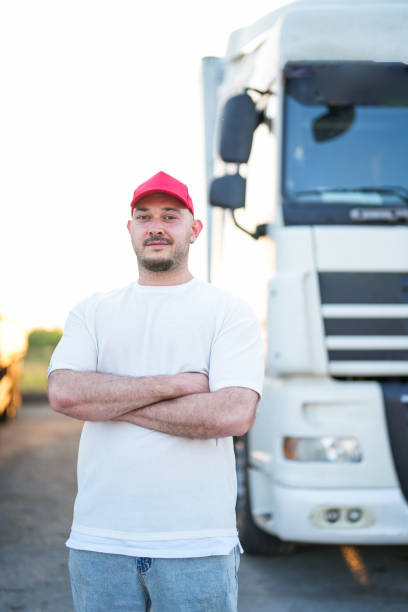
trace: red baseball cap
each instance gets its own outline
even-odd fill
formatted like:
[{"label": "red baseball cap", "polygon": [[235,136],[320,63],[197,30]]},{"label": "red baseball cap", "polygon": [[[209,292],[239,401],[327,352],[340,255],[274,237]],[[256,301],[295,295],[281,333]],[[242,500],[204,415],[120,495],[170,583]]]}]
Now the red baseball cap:
[{"label": "red baseball cap", "polygon": [[165,193],[173,196],[186,206],[194,216],[194,210],[193,203],[189,194],[187,186],[164,172],[160,171],[145,182],[138,186],[134,192],[133,198],[131,204],[130,204],[132,212],[137,201],[138,201],[145,196],[155,193]]}]

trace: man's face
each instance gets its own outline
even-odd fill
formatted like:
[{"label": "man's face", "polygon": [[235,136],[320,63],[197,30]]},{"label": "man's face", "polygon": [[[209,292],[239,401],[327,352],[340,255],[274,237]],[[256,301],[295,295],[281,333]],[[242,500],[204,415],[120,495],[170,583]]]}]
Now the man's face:
[{"label": "man's face", "polygon": [[162,272],[187,266],[189,246],[196,239],[202,228],[201,222],[193,219],[191,212],[177,199],[169,194],[155,193],[144,197],[136,203],[132,218],[127,225],[131,238],[132,243],[139,265],[152,272]]}]

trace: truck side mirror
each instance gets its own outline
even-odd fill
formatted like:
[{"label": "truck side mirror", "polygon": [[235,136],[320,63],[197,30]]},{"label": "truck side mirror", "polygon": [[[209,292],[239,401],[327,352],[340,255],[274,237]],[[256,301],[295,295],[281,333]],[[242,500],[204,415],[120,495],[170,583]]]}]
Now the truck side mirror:
[{"label": "truck side mirror", "polygon": [[238,174],[227,175],[214,179],[211,184],[210,191],[210,205],[234,210],[245,206],[246,180]]},{"label": "truck side mirror", "polygon": [[252,146],[253,134],[256,128],[262,120],[262,114],[256,108],[255,104],[250,96],[246,93],[234,96],[227,101],[224,107],[221,119],[221,128],[219,146],[219,152],[220,156],[225,162],[240,163],[246,163],[249,158]]}]

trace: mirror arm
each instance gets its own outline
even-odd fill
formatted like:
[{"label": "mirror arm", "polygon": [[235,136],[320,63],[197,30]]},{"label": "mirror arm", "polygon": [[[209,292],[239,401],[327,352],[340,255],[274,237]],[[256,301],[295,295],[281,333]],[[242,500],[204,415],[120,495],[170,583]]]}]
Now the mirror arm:
[{"label": "mirror arm", "polygon": [[231,213],[233,221],[236,226],[237,227],[245,233],[254,239],[257,240],[261,237],[265,236],[267,232],[267,224],[263,224],[259,225],[256,226],[255,232],[252,232],[248,230],[239,224],[235,216],[235,210],[231,210]]},{"label": "mirror arm", "polygon": [[[273,130],[273,122],[271,118],[267,117],[264,111],[258,111],[258,122],[255,128],[256,129],[260,124],[265,123],[271,133]],[[276,95],[276,92],[271,89],[267,90],[260,90],[253,87],[246,87],[244,90],[245,94],[252,91],[262,96],[271,96]]]}]

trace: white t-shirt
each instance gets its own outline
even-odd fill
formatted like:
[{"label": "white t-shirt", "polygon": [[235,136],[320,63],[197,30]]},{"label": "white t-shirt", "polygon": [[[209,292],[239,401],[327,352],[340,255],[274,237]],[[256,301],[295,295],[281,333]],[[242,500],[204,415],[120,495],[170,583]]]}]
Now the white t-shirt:
[{"label": "white t-shirt", "polygon": [[[231,437],[216,439],[189,439],[154,431],[125,422],[85,422],[81,437],[78,458],[78,488],[71,535],[67,546],[142,556],[198,556],[209,554],[225,554],[226,545],[231,550],[237,539],[235,512],[236,490],[235,462]],[[211,392],[230,386],[248,387],[262,394],[264,359],[259,323],[249,306],[241,300],[204,282],[194,279],[184,284],[172,286],[143,286],[136,282],[122,289],[92,296],[77,306],[69,315],[62,338],[52,357],[49,370],[64,369],[101,372],[130,377],[168,375],[184,372],[200,372],[208,375]],[[159,549],[161,554],[150,554]]]}]

